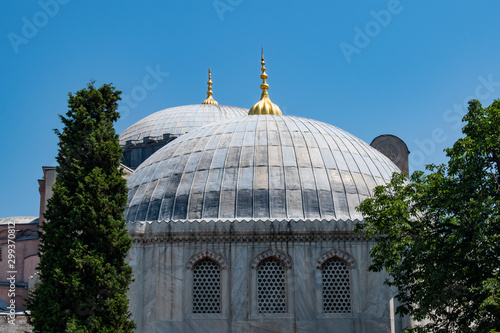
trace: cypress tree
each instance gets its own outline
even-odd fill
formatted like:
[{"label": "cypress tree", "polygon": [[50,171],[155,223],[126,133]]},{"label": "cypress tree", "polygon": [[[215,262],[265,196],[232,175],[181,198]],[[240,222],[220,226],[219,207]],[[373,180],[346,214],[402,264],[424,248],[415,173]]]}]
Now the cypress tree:
[{"label": "cypress tree", "polygon": [[120,164],[122,152],[113,124],[119,117],[116,107],[122,93],[107,83],[96,89],[91,81],[85,89],[69,95],[68,104],[69,109],[65,116],[59,115],[64,127],[62,131],[54,130],[59,138],[57,177],[53,189],[53,195],[48,204],[40,237],[40,263],[38,267],[41,282],[28,300],[29,320],[35,332],[132,332],[135,328],[128,306],[127,290],[132,279],[132,268],[124,261],[131,244],[131,240],[126,229],[123,214],[127,199],[127,189]]}]

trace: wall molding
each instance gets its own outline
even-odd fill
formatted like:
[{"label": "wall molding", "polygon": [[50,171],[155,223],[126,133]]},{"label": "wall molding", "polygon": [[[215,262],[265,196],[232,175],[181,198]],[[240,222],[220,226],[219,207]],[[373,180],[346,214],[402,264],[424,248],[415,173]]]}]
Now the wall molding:
[{"label": "wall molding", "polygon": [[186,266],[187,270],[192,270],[196,263],[203,259],[208,258],[216,262],[219,266],[221,270],[225,270],[229,267],[228,266],[222,255],[216,253],[210,250],[204,250],[206,251],[199,252],[193,255],[189,260]]},{"label": "wall molding", "polygon": [[324,263],[333,258],[337,258],[346,263],[349,268],[352,269],[356,269],[357,266],[354,257],[350,254],[342,250],[338,249],[334,249],[327,252],[320,257],[317,261],[316,269],[322,269],[324,264]]},{"label": "wall molding", "polygon": [[183,232],[180,233],[130,234],[133,243],[149,244],[187,242],[235,242],[254,243],[265,242],[308,242],[312,241],[317,242],[344,241],[348,242],[361,241],[370,241],[362,234],[358,234],[351,232],[293,232],[271,233],[247,233],[237,234],[229,232],[209,232],[205,233]]},{"label": "wall molding", "polygon": [[269,258],[273,258],[278,260],[284,265],[286,269],[290,269],[294,266],[292,266],[292,261],[291,257],[287,254],[281,251],[271,249],[263,252],[262,252],[253,259],[251,267],[252,269],[256,269],[261,262]]}]

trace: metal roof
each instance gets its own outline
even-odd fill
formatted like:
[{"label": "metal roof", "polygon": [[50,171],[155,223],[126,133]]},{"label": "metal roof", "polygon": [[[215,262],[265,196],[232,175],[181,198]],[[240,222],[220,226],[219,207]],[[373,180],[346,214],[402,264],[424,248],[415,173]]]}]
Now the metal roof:
[{"label": "metal roof", "polygon": [[248,109],[238,107],[222,105],[199,104],[174,107],[165,109],[152,114],[142,119],[128,128],[120,134],[120,145],[125,146],[128,141],[142,142],[145,137],[163,138],[163,135],[179,136],[197,128],[210,124],[238,117],[245,116],[248,114]]},{"label": "metal roof", "polygon": [[17,217],[12,217],[0,218],[0,225],[4,225],[13,224],[17,225],[20,224],[39,224],[39,220],[38,217],[22,216],[15,216]]},{"label": "metal roof", "polygon": [[361,201],[370,196],[374,186],[388,183],[393,172],[399,172],[398,168],[384,155],[358,138],[332,125],[310,119],[288,116],[254,115],[234,119],[195,130],[171,142],[144,161],[128,179],[129,197],[125,213],[127,221],[167,221],[178,220],[255,218],[262,219],[301,219],[354,220],[363,218],[355,209]]}]

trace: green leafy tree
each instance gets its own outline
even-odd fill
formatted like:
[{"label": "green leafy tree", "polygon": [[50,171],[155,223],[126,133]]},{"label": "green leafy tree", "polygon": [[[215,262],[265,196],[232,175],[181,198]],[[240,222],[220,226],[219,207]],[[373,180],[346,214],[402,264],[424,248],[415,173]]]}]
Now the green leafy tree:
[{"label": "green leafy tree", "polygon": [[414,172],[408,180],[404,174],[394,174],[390,184],[375,189],[373,198],[365,200],[358,208],[364,215],[364,222],[357,225],[356,230],[376,239],[371,251],[372,261],[370,269],[374,271],[386,270],[390,277],[385,283],[398,288],[397,298],[400,304],[396,311],[402,315],[410,315],[422,323],[415,331],[422,332],[492,332],[500,329],[500,139],[500,99],[485,109],[477,100],[471,100],[464,119],[463,136],[452,147],[445,150],[450,161],[445,165],[427,165],[428,172]]},{"label": "green leafy tree", "polygon": [[41,283],[28,299],[29,320],[36,332],[132,332],[135,327],[128,308],[127,290],[132,279],[132,270],[124,259],[131,245],[131,240],[126,229],[123,214],[127,198],[127,190],[120,163],[122,153],[113,124],[119,117],[117,106],[121,93],[108,83],[97,89],[92,82],[74,95],[70,93],[68,101],[69,111],[61,118],[64,128],[61,132],[55,130],[60,140],[56,183],[53,187],[53,196],[49,201],[40,237],[40,258],[39,271]]}]

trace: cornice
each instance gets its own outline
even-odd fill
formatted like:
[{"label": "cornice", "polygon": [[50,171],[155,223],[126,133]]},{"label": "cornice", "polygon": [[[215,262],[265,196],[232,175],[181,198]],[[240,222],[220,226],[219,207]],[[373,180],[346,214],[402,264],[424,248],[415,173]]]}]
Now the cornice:
[{"label": "cornice", "polygon": [[363,234],[358,234],[351,232],[332,232],[328,233],[322,232],[292,232],[286,233],[282,232],[274,233],[219,233],[215,232],[209,233],[194,233],[187,232],[183,233],[139,234],[131,234],[133,243],[138,244],[155,244],[178,243],[193,243],[200,242],[204,243],[217,242],[232,243],[287,242],[320,242],[343,241],[351,242],[358,241],[367,241]]}]

